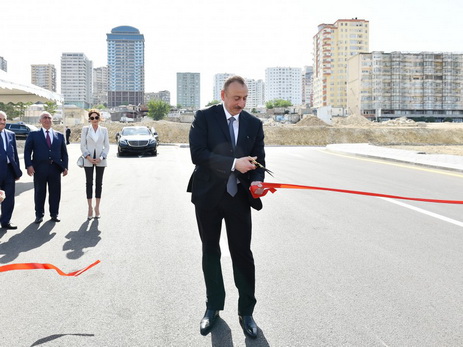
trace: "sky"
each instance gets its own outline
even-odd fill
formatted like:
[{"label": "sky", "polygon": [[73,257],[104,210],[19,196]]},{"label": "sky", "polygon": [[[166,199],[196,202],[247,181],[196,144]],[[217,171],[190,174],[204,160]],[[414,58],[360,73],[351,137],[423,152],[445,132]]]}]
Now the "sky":
[{"label": "sky", "polygon": [[54,64],[57,70],[58,88],[60,93],[60,60],[62,52],[83,52],[93,63],[93,67],[105,66],[107,62],[107,49],[106,34],[117,26],[126,25],[136,27],[145,38],[145,92],[171,91],[171,104],[176,104],[176,72],[199,72],[201,76],[201,107],[213,99],[213,76],[217,73],[234,73],[250,79],[265,79],[265,68],[270,67],[302,67],[313,65],[313,37],[318,31],[318,24],[333,23],[337,20],[355,18],[368,20],[370,29],[370,51],[404,51],[413,52],[424,51],[463,52],[463,5],[460,0],[387,0],[334,0],[328,1],[292,0],[168,0],[82,0],[78,1],[60,0],[1,0],[0,22],[0,54],[8,63],[8,77],[24,83],[30,83],[30,64]]}]

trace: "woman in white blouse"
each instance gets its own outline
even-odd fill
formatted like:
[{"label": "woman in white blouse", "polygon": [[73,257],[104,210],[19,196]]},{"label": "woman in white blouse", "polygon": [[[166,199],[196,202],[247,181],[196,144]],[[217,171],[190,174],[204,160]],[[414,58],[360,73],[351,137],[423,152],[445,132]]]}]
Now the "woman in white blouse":
[{"label": "woman in white blouse", "polygon": [[[84,158],[84,167],[86,178],[86,192],[88,204],[88,220],[91,220],[93,217],[100,218],[100,203],[102,190],[103,176],[104,170],[107,165],[107,158],[110,146],[107,128],[100,126],[101,117],[99,111],[95,109],[91,109],[88,113],[90,126],[83,126],[81,137],[81,151]],[[93,175],[93,171],[96,171],[95,180],[95,204],[94,208],[92,207]]]}]

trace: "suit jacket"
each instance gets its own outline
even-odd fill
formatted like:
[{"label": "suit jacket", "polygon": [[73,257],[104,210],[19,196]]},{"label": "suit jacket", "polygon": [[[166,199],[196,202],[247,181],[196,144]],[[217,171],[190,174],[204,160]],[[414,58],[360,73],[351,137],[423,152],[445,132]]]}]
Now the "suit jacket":
[{"label": "suit jacket", "polygon": [[44,135],[42,129],[31,132],[27,137],[24,150],[25,167],[33,166],[36,171],[42,164],[47,164],[51,161],[59,167],[61,171],[63,171],[68,168],[68,154],[65,139],[62,133],[53,130],[53,137],[51,149],[48,146]]},{"label": "suit jacket", "polygon": [[22,175],[22,171],[20,170],[20,166],[17,149],[15,133],[9,130],[4,129],[6,139],[7,139],[6,151],[6,155],[2,159],[3,154],[0,152],[0,168],[1,172],[6,172],[7,167],[6,166],[8,161],[7,158],[8,158],[10,163],[13,167],[15,179],[19,179]]},{"label": "suit jacket", "polygon": [[[89,128],[92,126],[86,126],[82,128],[81,141],[81,151],[84,158],[89,154],[92,158],[96,152],[96,158],[100,158],[101,162],[95,166],[100,166],[104,167],[107,166],[107,158],[110,146],[108,132],[107,128],[99,126],[100,131],[100,135],[96,142],[94,139],[89,133]],[[84,166],[89,167],[94,166],[86,158],[84,161]]]},{"label": "suit jacket", "polygon": [[[234,152],[232,145],[223,105],[214,105],[209,108],[197,111],[190,129],[189,137],[191,157],[195,168],[188,185],[187,191],[192,193],[192,202],[197,206],[203,208],[212,208],[217,205],[225,192],[228,179],[235,158],[246,156],[256,156],[258,162],[265,166],[264,136],[262,122],[254,116],[244,111],[240,112],[238,136]],[[259,168],[243,174],[235,169],[235,173],[241,184],[247,189],[249,196],[249,202],[252,207],[259,210],[263,207],[260,199],[253,199],[249,191],[251,181],[264,181],[265,171]]]}]

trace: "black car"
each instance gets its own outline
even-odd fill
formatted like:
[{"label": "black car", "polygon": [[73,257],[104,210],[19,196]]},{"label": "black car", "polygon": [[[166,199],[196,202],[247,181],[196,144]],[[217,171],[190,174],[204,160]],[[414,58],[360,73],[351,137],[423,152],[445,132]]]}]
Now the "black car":
[{"label": "black car", "polygon": [[116,135],[118,146],[118,155],[121,156],[127,153],[142,155],[145,154],[151,154],[155,156],[157,155],[157,133],[151,131],[148,127],[144,126],[129,126],[123,128],[121,132]]},{"label": "black car", "polygon": [[32,131],[38,130],[38,128],[33,125],[31,125],[20,122],[21,123],[6,123],[6,124],[5,128],[14,132],[15,133],[17,138],[27,138],[28,134]]}]

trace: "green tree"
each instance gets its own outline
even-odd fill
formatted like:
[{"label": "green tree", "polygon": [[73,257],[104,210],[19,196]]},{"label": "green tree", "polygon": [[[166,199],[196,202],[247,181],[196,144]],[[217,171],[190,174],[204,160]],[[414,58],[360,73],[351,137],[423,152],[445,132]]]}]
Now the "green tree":
[{"label": "green tree", "polygon": [[15,110],[14,105],[12,102],[6,104],[1,102],[0,103],[0,110],[5,112],[8,116],[9,121],[10,120],[18,116],[18,111]]},{"label": "green tree", "polygon": [[269,109],[278,108],[282,108],[292,106],[292,104],[290,101],[281,99],[275,99],[266,102],[266,108]]},{"label": "green tree", "polygon": [[17,112],[17,115],[19,115],[20,119],[25,115],[25,111],[29,106],[33,104],[32,102],[26,102],[28,103],[21,102],[17,102],[19,103],[14,104],[14,107]]},{"label": "green tree", "polygon": [[206,105],[206,107],[218,104],[222,101],[218,100],[215,100],[215,99],[211,101]]},{"label": "green tree", "polygon": [[57,108],[57,104],[56,102],[48,101],[44,103],[44,110],[52,115],[54,115],[56,112]]},{"label": "green tree", "polygon": [[154,119],[155,120],[160,120],[164,118],[168,113],[170,110],[171,106],[167,103],[161,100],[150,100],[148,103],[148,116]]}]

